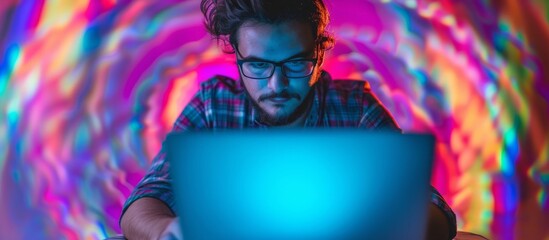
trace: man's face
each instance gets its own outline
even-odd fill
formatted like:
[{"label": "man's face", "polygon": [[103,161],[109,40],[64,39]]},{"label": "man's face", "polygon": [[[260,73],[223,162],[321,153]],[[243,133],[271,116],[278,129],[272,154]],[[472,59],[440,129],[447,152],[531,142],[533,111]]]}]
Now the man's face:
[{"label": "man's face", "polygon": [[[289,22],[273,25],[247,22],[237,31],[237,59],[242,60],[251,60],[277,62],[318,58],[315,52],[315,42],[309,25],[296,22]],[[241,68],[240,75],[248,94],[266,121],[272,125],[287,125],[306,114],[306,99],[313,83],[319,76],[320,68],[316,66],[310,76],[296,78],[285,76],[283,68],[279,66],[275,68],[271,77],[259,79],[254,79],[244,76]]]}]

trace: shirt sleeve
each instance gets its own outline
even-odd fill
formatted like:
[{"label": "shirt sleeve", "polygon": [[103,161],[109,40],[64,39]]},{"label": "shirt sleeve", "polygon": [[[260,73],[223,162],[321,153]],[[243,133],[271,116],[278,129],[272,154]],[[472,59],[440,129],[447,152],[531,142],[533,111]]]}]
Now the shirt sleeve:
[{"label": "shirt sleeve", "polygon": [[[392,115],[385,108],[377,98],[370,91],[368,87],[365,87],[363,98],[363,112],[359,123],[359,127],[371,129],[396,130],[397,131],[402,132]],[[450,236],[453,240],[457,232],[456,216],[455,214],[438,191],[431,185],[431,203],[435,204],[445,215],[448,221],[450,232]]]},{"label": "shirt sleeve", "polygon": [[455,214],[446,202],[440,193],[432,186],[431,187],[431,202],[437,206],[440,210],[442,210],[446,217],[449,225],[450,235],[450,239],[452,239],[456,236],[457,232],[457,227],[456,216]]},{"label": "shirt sleeve", "polygon": [[[164,149],[161,149],[159,153],[152,159],[152,164],[143,178],[134,189],[126,201],[124,205],[120,219],[131,204],[137,200],[144,197],[149,197],[157,199],[163,202],[174,212],[175,202],[172,187],[172,179],[169,173],[170,165],[165,157],[166,155]],[[172,130],[172,132],[184,132],[193,129],[207,128],[207,122],[204,109],[204,104],[199,91],[193,98],[185,108],[176,121]]]},{"label": "shirt sleeve", "polygon": [[395,130],[401,132],[400,128],[390,113],[381,103],[377,98],[369,89],[369,87],[365,87],[363,92],[362,101],[363,110],[358,126],[360,128],[372,129],[385,130]]}]

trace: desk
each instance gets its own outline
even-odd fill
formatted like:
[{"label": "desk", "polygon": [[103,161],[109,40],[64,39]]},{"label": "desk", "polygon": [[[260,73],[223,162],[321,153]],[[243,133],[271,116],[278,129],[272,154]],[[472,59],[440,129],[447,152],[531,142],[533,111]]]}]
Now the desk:
[{"label": "desk", "polygon": [[[488,240],[488,239],[480,235],[468,232],[458,231],[456,237],[453,239],[456,240]],[[116,236],[110,237],[104,240],[126,240],[123,235],[118,235],[120,236]]]}]

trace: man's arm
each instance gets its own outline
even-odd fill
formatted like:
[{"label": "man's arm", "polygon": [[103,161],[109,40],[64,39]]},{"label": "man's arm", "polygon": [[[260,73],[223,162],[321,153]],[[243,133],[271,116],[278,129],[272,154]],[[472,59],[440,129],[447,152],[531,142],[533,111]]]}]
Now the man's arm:
[{"label": "man's arm", "polygon": [[[427,239],[445,239],[443,240],[452,239],[456,234],[457,229],[455,215],[442,196],[435,188],[431,186],[431,204],[429,204],[428,220],[427,225]],[[358,127],[365,128],[370,128],[401,131],[391,114],[387,111],[375,96],[371,92],[368,86],[365,84],[363,95],[363,104],[364,108],[360,122]]]},{"label": "man's arm", "polygon": [[175,218],[175,216],[167,205],[155,198],[144,197],[137,200],[130,205],[124,214],[121,219],[121,226],[124,236],[128,239],[159,239],[161,235],[167,227]]},{"label": "man's arm", "polygon": [[452,210],[446,202],[440,193],[431,185],[431,203],[429,207],[428,219],[427,228],[428,232],[427,233],[428,239],[450,239],[454,238],[457,232],[456,216]]},{"label": "man's arm", "polygon": [[437,205],[433,204],[429,204],[429,209],[427,227],[427,233],[426,235],[428,240],[436,240],[443,239],[445,240],[450,239],[450,225],[445,214]]},{"label": "man's arm", "polygon": [[[159,239],[170,224],[175,221],[176,217],[171,208],[175,205],[173,192],[171,184],[172,180],[169,173],[170,164],[166,161],[164,152],[162,149],[153,160],[152,164],[147,173],[135,188],[127,200],[124,207],[120,221],[120,225],[124,236],[128,239]],[[205,119],[203,102],[199,91],[189,103],[175,122],[172,132],[183,132],[190,129],[205,128],[207,124]]]}]

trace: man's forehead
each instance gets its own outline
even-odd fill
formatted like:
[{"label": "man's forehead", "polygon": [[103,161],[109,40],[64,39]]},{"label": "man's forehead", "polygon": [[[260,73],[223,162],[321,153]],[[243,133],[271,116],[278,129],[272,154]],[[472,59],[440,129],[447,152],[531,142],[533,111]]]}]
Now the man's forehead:
[{"label": "man's forehead", "polygon": [[309,25],[297,22],[287,22],[276,24],[271,24],[252,22],[247,22],[240,27],[237,33],[237,48],[240,54],[245,58],[252,57],[278,61],[283,60],[294,55],[313,53],[316,45],[310,29]]}]

